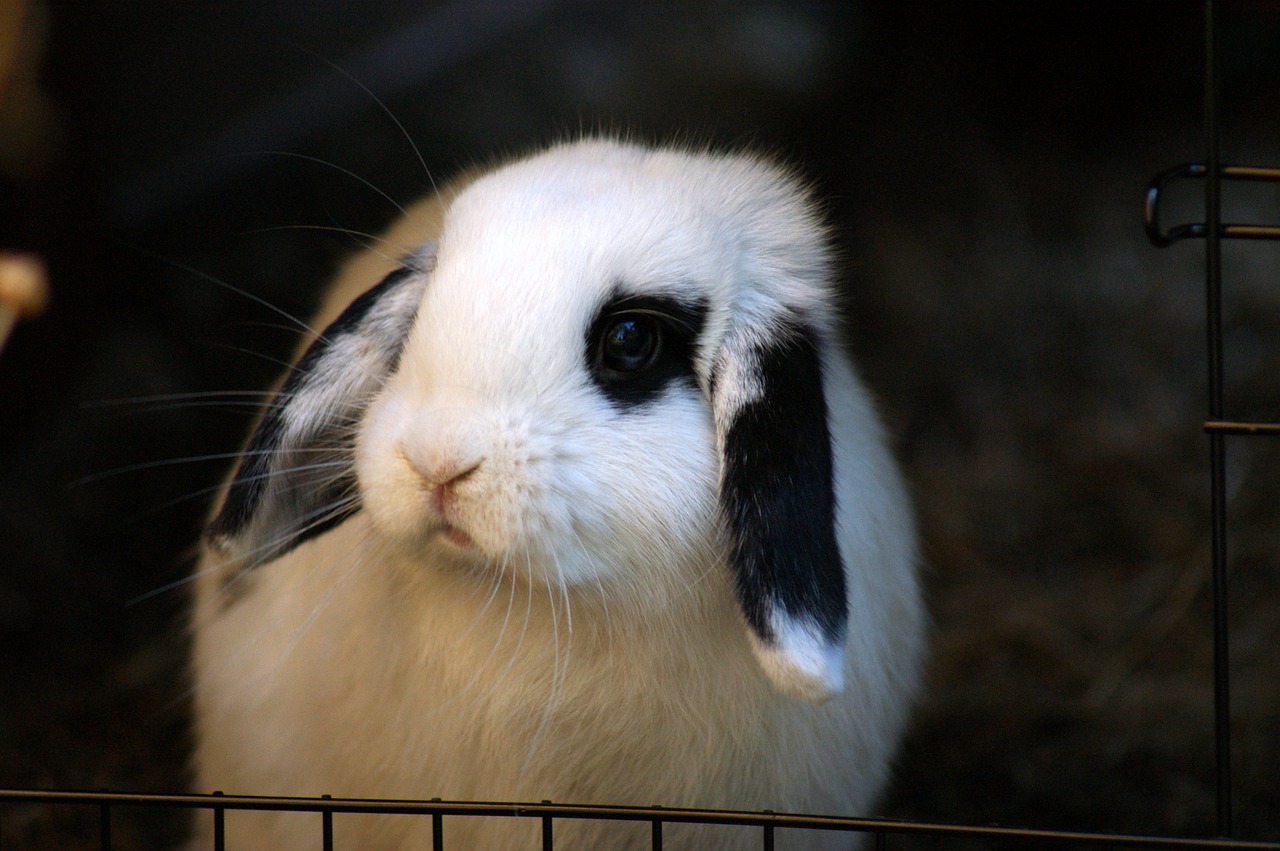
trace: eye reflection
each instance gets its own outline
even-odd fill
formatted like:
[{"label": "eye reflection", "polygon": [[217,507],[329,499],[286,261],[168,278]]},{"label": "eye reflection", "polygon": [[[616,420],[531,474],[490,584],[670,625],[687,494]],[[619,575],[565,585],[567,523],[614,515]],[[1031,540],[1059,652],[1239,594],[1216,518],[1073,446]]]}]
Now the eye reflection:
[{"label": "eye reflection", "polygon": [[655,362],[661,347],[661,335],[656,321],[647,316],[635,314],[623,314],[606,327],[601,343],[600,357],[603,366],[612,371],[622,373],[632,373],[644,370]]}]

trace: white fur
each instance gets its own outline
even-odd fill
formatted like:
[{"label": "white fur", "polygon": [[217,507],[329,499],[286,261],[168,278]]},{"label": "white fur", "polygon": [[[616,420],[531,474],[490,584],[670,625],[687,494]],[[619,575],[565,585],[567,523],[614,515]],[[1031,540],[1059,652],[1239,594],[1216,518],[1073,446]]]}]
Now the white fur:
[{"label": "white fur", "polygon": [[[200,565],[194,621],[198,788],[231,793],[650,804],[863,815],[877,800],[917,682],[924,633],[912,522],[902,483],[864,390],[831,336],[828,256],[810,205],[788,176],[760,160],[586,141],[558,146],[449,190],[392,230],[389,258],[438,237],[437,261],[399,366],[371,406],[357,439],[357,467],[364,510],[336,528],[231,583],[212,555]],[[793,311],[820,324],[836,476],[838,542],[846,563],[850,617],[842,664],[817,634],[798,626],[773,648],[753,648],[734,600],[717,500],[720,440],[705,388],[672,387],[647,407],[619,413],[585,378],[583,330],[603,295],[619,285],[641,292],[696,292],[711,305],[697,369],[705,379],[728,340],[733,317],[773,318]],[[228,848],[315,848],[318,816],[229,812]],[[429,847],[428,818],[337,816],[337,847],[390,849]],[[536,821],[450,817],[445,822],[446,848],[474,849],[536,848]],[[557,849],[649,847],[646,823],[557,821]],[[728,849],[759,842],[755,831],[669,824],[663,832],[667,848]],[[367,253],[335,285],[334,306],[374,283],[391,261]],[[851,835],[781,832],[779,848],[849,848]],[[752,376],[727,376],[723,415],[759,396]],[[818,706],[776,688],[799,657],[813,669],[793,690],[831,699]]]},{"label": "white fur", "polygon": [[823,703],[843,689],[843,648],[833,645],[823,637],[820,627],[815,623],[797,620],[775,611],[769,617],[776,634],[774,643],[768,644],[761,641],[753,634],[749,634],[752,647],[766,674],[783,691],[814,702]]}]

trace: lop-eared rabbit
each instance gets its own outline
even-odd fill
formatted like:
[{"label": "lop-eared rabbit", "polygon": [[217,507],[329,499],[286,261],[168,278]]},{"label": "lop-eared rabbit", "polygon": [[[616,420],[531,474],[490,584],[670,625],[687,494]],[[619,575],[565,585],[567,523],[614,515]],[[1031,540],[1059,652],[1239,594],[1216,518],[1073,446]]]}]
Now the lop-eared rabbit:
[{"label": "lop-eared rabbit", "polygon": [[[877,802],[918,683],[925,633],[912,514],[881,424],[840,343],[828,236],[808,193],[789,171],[759,157],[581,139],[463,178],[417,206],[339,274],[307,346],[263,414],[215,511],[196,578],[194,669],[198,788],[240,794],[624,804],[863,815]],[[316,814],[228,812],[227,848],[306,849],[320,841]],[[430,818],[338,814],[335,846],[368,850],[430,847]],[[443,824],[447,849],[538,848],[536,819],[449,816]],[[554,826],[557,849],[649,848],[646,822],[561,819]],[[666,849],[759,848],[759,829],[668,823]],[[856,834],[781,830],[779,848],[852,848]]]}]

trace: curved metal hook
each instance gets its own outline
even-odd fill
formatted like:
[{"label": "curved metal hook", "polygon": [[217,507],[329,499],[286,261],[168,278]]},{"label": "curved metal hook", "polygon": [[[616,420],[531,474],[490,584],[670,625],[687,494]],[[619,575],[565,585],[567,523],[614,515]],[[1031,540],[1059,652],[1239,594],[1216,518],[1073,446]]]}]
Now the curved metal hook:
[{"label": "curved metal hook", "polygon": [[[1203,238],[1208,232],[1208,225],[1204,223],[1187,223],[1162,230],[1159,223],[1158,210],[1161,194],[1167,184],[1175,180],[1204,178],[1208,172],[1207,165],[1200,163],[1186,163],[1165,171],[1153,179],[1148,186],[1145,194],[1143,216],[1145,230],[1149,240],[1159,248],[1186,238]],[[1245,166],[1222,166],[1219,173],[1222,180],[1265,182],[1280,182],[1280,168]],[[1280,226],[1227,224],[1220,225],[1219,235],[1224,238],[1263,239],[1280,239]]]}]

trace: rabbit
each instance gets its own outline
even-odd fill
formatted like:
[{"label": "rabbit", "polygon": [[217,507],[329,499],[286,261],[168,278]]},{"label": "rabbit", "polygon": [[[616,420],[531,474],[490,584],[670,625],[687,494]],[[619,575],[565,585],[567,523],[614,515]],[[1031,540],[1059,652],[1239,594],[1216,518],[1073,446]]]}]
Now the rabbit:
[{"label": "rabbit", "polygon": [[[321,324],[254,430],[208,526],[195,578],[193,674],[198,788],[245,794],[650,805],[864,815],[877,803],[918,687],[927,634],[913,512],[885,432],[839,338],[830,239],[808,190],[790,169],[755,154],[650,145],[585,136],[465,176],[409,211],[380,242],[345,265],[320,311]],[[316,814],[228,811],[228,848],[313,848],[320,828]],[[430,847],[430,818],[337,814],[335,847],[393,849]],[[449,816],[444,822],[445,848],[538,848],[536,819]],[[647,822],[558,819],[553,826],[557,849],[648,848]],[[664,848],[759,848],[759,828],[666,824]],[[777,848],[855,848],[856,833],[779,829]]]}]

